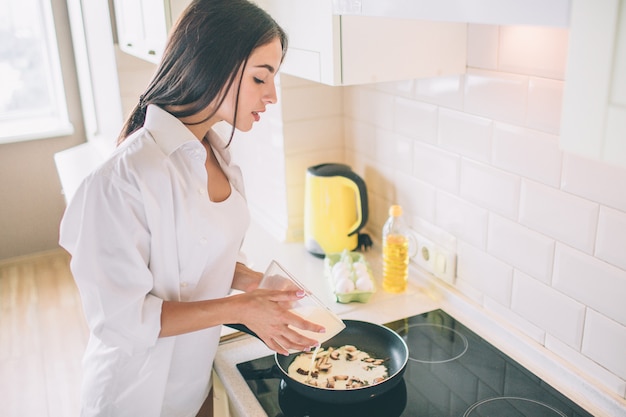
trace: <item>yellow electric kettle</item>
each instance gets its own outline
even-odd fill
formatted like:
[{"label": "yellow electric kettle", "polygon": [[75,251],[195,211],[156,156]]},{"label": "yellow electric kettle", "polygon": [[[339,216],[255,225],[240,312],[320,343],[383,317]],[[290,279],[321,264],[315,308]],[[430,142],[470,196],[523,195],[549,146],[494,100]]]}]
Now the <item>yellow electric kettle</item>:
[{"label": "yellow electric kettle", "polygon": [[367,247],[371,246],[371,240],[368,235],[358,233],[366,224],[368,217],[368,210],[367,189],[364,181],[347,165],[335,163],[326,163],[307,168],[305,184],[304,231],[305,247],[309,252],[321,258],[327,254],[340,252],[346,249],[351,251],[363,246]]}]

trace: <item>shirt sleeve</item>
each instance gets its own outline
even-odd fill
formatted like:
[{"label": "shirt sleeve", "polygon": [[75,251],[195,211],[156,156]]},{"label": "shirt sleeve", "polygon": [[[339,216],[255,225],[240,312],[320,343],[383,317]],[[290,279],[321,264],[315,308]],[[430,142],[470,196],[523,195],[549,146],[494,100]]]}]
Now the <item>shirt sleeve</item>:
[{"label": "shirt sleeve", "polygon": [[84,311],[91,333],[108,345],[120,347],[129,354],[147,349],[156,343],[160,330],[161,309],[163,300],[150,293],[153,287],[153,277],[149,268],[150,232],[147,225],[143,203],[138,190],[117,178],[104,175],[93,175],[85,181],[69,204],[61,224],[60,243],[72,256],[71,269],[80,292]]}]

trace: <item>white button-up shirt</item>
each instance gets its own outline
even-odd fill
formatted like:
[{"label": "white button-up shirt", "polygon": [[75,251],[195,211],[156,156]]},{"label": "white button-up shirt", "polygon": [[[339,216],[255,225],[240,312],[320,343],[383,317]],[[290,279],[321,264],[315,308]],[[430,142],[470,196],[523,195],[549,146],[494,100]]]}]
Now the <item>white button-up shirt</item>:
[{"label": "white button-up shirt", "polygon": [[210,132],[209,140],[223,169],[231,184],[231,195],[223,202],[211,202],[207,193],[206,150],[197,138],[177,119],[157,106],[148,107],[144,127],[127,139],[108,160],[85,179],[71,200],[61,223],[60,244],[72,255],[71,269],[80,292],[90,332],[90,339],[85,353],[81,416],[177,416],[195,416],[209,390],[212,365],[220,335],[220,326],[179,336],[159,338],[162,301],[191,301],[220,298],[229,295],[236,262],[244,260],[239,251],[249,220],[240,169],[232,164],[222,141],[214,132]]}]

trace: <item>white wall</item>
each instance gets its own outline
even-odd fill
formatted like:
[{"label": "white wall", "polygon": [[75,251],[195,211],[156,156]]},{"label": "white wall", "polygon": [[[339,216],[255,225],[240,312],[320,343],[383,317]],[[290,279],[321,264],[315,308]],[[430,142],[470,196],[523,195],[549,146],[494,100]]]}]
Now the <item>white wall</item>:
[{"label": "white wall", "polygon": [[561,152],[558,145],[560,116],[567,45],[567,31],[560,29],[523,28],[469,25],[468,70],[465,76],[418,80],[346,89],[344,101],[347,158],[356,171],[363,174],[371,193],[371,230],[380,230],[390,204],[397,202],[404,206],[413,227],[436,239],[437,233],[448,232],[457,238],[458,268],[457,289],[492,313],[502,317],[544,346],[569,361],[623,398],[626,391],[626,170]]},{"label": "white wall", "polygon": [[[626,170],[565,153],[559,149],[559,129],[568,36],[565,29],[500,27],[487,25],[469,25],[467,75],[334,89],[284,76],[281,102],[263,124],[273,124],[272,134],[264,136],[263,128],[235,141],[236,156],[242,160],[252,207],[265,218],[275,216],[283,234],[296,239],[301,233],[305,167],[321,162],[347,161],[366,181],[370,199],[369,232],[378,238],[390,203],[402,203],[412,227],[435,240],[442,235],[453,235],[457,241],[458,266],[456,288],[491,314],[496,314],[621,397],[626,396]],[[286,184],[286,203],[269,194],[269,184]],[[343,135],[336,132],[337,119],[342,114]],[[287,207],[286,219],[274,206]]]}]

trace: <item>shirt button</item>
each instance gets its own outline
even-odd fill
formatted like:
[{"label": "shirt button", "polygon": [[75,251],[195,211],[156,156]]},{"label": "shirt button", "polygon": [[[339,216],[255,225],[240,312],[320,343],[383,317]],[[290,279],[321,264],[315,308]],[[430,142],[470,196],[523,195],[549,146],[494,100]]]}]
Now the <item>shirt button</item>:
[{"label": "shirt button", "polygon": [[203,237],[200,240],[200,244],[204,245],[207,244],[208,241],[207,238]]},{"label": "shirt button", "polygon": [[188,284],[187,282],[183,282],[179,285],[183,288],[185,288],[189,285]]},{"label": "shirt button", "polygon": [[203,188],[199,188],[198,187],[197,192],[199,195],[203,195],[205,194],[205,190]]}]

